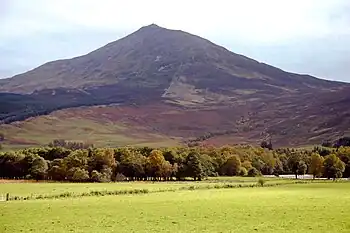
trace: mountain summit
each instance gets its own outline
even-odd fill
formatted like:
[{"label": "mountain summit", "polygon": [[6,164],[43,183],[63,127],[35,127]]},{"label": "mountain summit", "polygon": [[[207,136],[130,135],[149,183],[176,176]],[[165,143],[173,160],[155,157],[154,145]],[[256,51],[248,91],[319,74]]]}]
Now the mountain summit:
[{"label": "mountain summit", "polygon": [[[182,31],[166,29],[153,24],[143,27],[127,36],[80,57],[50,62],[28,72],[0,81],[0,121],[7,123],[25,119],[31,116],[47,114],[55,110],[83,106],[117,104],[120,108],[138,105],[138,111],[145,110],[140,116],[131,114],[123,123],[132,121],[131,125],[141,124],[156,132],[186,139],[203,135],[226,135],[229,131],[237,142],[242,142],[258,140],[267,135],[275,135],[275,140],[283,144],[290,139],[295,144],[318,141],[324,138],[339,136],[344,128],[349,129],[350,124],[348,116],[350,93],[348,84],[323,80],[306,75],[293,74],[232,52],[205,39]],[[147,112],[148,108],[153,109],[157,107],[152,113]],[[112,119],[121,119],[119,115]],[[114,115],[115,108],[109,115]]]},{"label": "mountain summit", "polygon": [[133,86],[157,87],[165,89],[175,82],[179,81],[183,84],[187,84],[199,89],[209,89],[215,91],[227,91],[228,88],[260,91],[271,93],[287,90],[294,91],[311,88],[332,88],[342,86],[339,84],[318,79],[308,76],[304,76],[288,73],[281,70],[231,52],[204,39],[182,31],[170,30],[153,24],[145,27],[121,39],[111,43],[86,55],[75,58],[50,62],[28,72],[0,81],[0,92],[29,93],[40,90],[62,88],[84,89],[116,84],[120,85]]}]

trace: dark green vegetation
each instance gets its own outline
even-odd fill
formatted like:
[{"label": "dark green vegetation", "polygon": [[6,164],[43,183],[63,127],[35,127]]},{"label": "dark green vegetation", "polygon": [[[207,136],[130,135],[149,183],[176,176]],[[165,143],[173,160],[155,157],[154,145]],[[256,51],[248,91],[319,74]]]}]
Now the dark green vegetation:
[{"label": "dark green vegetation", "polygon": [[183,148],[162,148],[156,149],[147,147],[133,148],[98,148],[78,149],[78,147],[84,148],[88,146],[80,143],[59,143],[70,147],[71,149],[60,147],[37,148],[21,150],[14,152],[4,152],[0,154],[0,177],[8,179],[27,179],[84,182],[97,182],[146,180],[159,181],[184,180],[189,177],[199,181],[206,177],[227,176],[248,176],[294,174],[296,178],[309,172],[316,177],[325,177],[329,179],[334,179],[342,177],[350,177],[350,147],[330,148],[320,148],[316,147],[312,150],[292,149],[281,149],[271,150],[248,146],[224,147],[219,148],[211,147]]},{"label": "dark green vegetation", "polygon": [[[71,140],[85,140],[88,136],[97,146],[150,145],[161,140],[167,145],[173,145],[179,143],[204,144],[216,144],[249,143],[257,145],[264,139],[271,140],[276,146],[314,145],[326,140],[333,140],[348,133],[350,124],[350,84],[322,80],[309,76],[290,73],[231,52],[204,39],[181,31],[168,30],[151,24],[126,37],[111,43],[86,55],[70,59],[50,62],[28,72],[0,82],[0,123],[0,129],[6,133],[7,138],[4,143],[6,147],[41,146],[47,144],[59,135],[64,134],[63,138]],[[124,126],[126,130],[111,129],[111,125]],[[106,133],[111,141],[106,143]],[[138,132],[136,141],[134,131]]]},{"label": "dark green vegetation", "polygon": [[[1,214],[0,223],[0,232],[6,233],[19,232],[128,232],[230,232],[245,233],[252,232],[275,233],[283,232],[292,233],[306,232],[311,233],[348,232],[350,219],[348,212],[349,207],[350,183],[315,183],[313,184],[297,184],[272,187],[231,189],[189,190],[179,190],[175,192],[162,192],[137,195],[109,196],[102,197],[66,198],[54,200],[35,200],[0,203]],[[26,187],[33,184],[18,184],[18,186]],[[57,184],[57,186],[68,186],[73,184]],[[158,182],[155,186],[164,184]],[[43,188],[47,184],[40,184]],[[147,187],[151,184],[142,184]],[[101,184],[89,184],[92,186]],[[21,221],[17,220],[20,215]],[[37,189],[41,190],[39,184]]]}]

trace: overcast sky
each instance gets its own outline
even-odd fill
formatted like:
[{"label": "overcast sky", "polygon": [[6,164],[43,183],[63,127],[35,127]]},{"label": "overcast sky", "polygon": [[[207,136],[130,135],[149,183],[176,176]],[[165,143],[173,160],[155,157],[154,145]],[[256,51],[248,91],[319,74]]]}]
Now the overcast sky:
[{"label": "overcast sky", "polygon": [[134,31],[143,26],[153,23],[172,29],[180,29],[204,37],[233,51],[292,72],[305,73],[322,78],[334,80],[350,81],[350,0],[214,0],[179,0],[175,1],[153,0],[98,0],[0,0],[0,78],[8,77],[31,69],[48,61],[82,55],[107,43],[118,39]]}]

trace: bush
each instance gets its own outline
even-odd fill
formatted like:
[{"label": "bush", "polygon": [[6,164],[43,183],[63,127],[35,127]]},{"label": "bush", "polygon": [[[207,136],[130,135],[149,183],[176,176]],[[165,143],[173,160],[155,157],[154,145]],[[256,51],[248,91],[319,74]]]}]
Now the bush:
[{"label": "bush", "polygon": [[254,167],[253,167],[249,169],[248,172],[248,176],[251,177],[256,177],[261,175],[260,172],[261,171],[259,171]]},{"label": "bush", "polygon": [[242,167],[241,167],[239,175],[242,176],[247,176],[248,173],[246,168]]},{"label": "bush", "polygon": [[263,187],[266,181],[264,179],[260,178],[259,177],[258,184]]}]

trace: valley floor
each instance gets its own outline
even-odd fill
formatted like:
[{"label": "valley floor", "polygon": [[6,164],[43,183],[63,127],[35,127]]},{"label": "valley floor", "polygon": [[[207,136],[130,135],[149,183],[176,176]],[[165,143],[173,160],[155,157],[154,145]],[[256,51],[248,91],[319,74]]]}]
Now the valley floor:
[{"label": "valley floor", "polygon": [[[201,183],[188,182],[184,183],[140,183],[82,184],[33,183],[0,184],[0,193],[9,192],[18,195],[43,194],[67,192],[81,192],[89,190],[108,190],[140,188],[159,191],[136,195],[106,196],[91,196],[87,197],[0,202],[0,232],[6,233],[19,232],[145,232],[262,232],[270,233],[277,232],[350,232],[350,216],[348,212],[350,205],[350,182],[329,182],[301,184],[289,184],[285,181],[284,185],[269,187],[217,189],[202,189],[194,190],[168,189],[195,185],[222,184],[224,181],[206,181]],[[231,180],[230,182],[252,183],[257,181],[251,180]],[[275,181],[268,180],[266,185]]]}]

